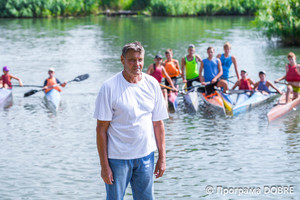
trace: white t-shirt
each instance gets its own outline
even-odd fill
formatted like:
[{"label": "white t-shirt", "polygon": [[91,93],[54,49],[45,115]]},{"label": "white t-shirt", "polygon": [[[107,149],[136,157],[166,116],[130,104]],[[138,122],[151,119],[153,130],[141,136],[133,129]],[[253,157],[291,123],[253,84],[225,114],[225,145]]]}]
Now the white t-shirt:
[{"label": "white t-shirt", "polygon": [[104,82],[98,94],[95,105],[94,119],[95,118],[102,121],[110,121],[110,125],[108,129],[108,158],[113,159],[134,159],[146,156],[157,149],[156,142],[154,133],[153,122],[163,120],[168,118],[168,114],[161,90],[161,89],[156,79],[142,72],[142,80],[135,84],[130,83],[126,80],[121,72]]}]

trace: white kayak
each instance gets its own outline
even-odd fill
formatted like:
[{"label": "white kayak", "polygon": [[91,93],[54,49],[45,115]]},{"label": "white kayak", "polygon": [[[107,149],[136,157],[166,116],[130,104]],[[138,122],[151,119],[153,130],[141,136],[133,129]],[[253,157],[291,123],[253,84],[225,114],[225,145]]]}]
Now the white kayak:
[{"label": "white kayak", "polygon": [[5,107],[9,105],[12,101],[12,90],[10,89],[0,88],[0,107]]},{"label": "white kayak", "polygon": [[198,92],[193,88],[192,90],[186,91],[186,84],[184,84],[182,89],[185,93],[183,97],[186,108],[190,111],[188,112],[197,112],[199,104]]},{"label": "white kayak", "polygon": [[247,111],[254,107],[259,105],[267,101],[268,100],[275,98],[280,95],[277,93],[272,93],[268,94],[257,91],[256,91],[251,94],[250,92],[239,94],[238,95],[235,104],[232,109],[232,113],[233,115],[237,115],[239,114]]},{"label": "white kayak", "polygon": [[56,113],[59,107],[61,99],[61,95],[60,92],[54,89],[51,90],[47,93],[46,93],[44,98],[46,103],[47,108],[48,108],[54,113]]}]

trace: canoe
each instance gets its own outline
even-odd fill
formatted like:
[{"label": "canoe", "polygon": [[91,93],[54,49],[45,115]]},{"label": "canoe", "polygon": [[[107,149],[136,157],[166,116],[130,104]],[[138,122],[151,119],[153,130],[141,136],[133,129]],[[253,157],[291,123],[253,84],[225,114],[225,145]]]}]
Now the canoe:
[{"label": "canoe", "polygon": [[47,93],[46,93],[44,98],[46,103],[47,108],[51,111],[51,112],[56,113],[59,107],[61,99],[61,95],[60,92],[54,89],[51,90]]},{"label": "canoe", "polygon": [[252,92],[254,93],[249,92],[241,93],[242,94],[237,94],[236,100],[235,102],[232,100],[233,103],[231,111],[231,113],[229,109],[230,114],[235,115],[239,115],[237,114],[243,113],[249,110],[254,107],[264,103],[267,101],[277,97],[280,94],[276,93],[273,93],[267,94],[257,91]]},{"label": "canoe", "polygon": [[268,119],[269,123],[270,122],[281,117],[285,115],[291,111],[296,109],[300,104],[300,97],[288,103],[286,103],[286,93],[284,93],[284,94],[280,96],[279,100],[277,105],[276,105],[269,111],[267,115]]},{"label": "canoe", "polygon": [[185,93],[183,97],[185,106],[188,110],[190,112],[197,112],[199,104],[198,92],[194,89],[187,91],[186,90],[186,84],[184,84],[182,88],[182,89]]},{"label": "canoe", "polygon": [[200,93],[200,96],[201,98],[204,102],[207,105],[211,108],[218,112],[225,114],[225,110],[224,105],[220,92],[216,91],[215,92],[209,95],[207,95],[204,93]]},{"label": "canoe", "polygon": [[10,89],[0,88],[0,106],[1,108],[6,107],[12,103],[12,90]]},{"label": "canoe", "polygon": [[172,112],[176,112],[178,109],[178,92],[169,91],[171,92],[168,95],[168,101],[169,111]]}]

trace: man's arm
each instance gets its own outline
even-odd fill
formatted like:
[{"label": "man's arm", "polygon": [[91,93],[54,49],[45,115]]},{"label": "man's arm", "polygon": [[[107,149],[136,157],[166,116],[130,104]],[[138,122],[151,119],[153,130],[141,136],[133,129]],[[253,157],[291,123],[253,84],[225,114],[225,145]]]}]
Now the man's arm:
[{"label": "man's arm", "polygon": [[157,146],[159,155],[158,154],[158,159],[155,168],[154,173],[156,177],[157,178],[162,177],[164,172],[166,169],[166,158],[165,141],[165,137],[164,124],[162,120],[158,121],[153,121],[154,132]]},{"label": "man's arm", "polygon": [[205,85],[204,78],[202,75],[202,72],[204,67],[204,63],[202,61],[200,66],[199,73],[199,79],[202,85]]},{"label": "man's arm", "polygon": [[185,65],[186,65],[185,61],[185,57],[183,57],[181,61],[181,72],[182,70],[181,76],[184,84],[185,82],[186,84],[185,73]]},{"label": "man's arm", "polygon": [[232,58],[232,62],[234,66],[236,74],[238,80],[240,80],[240,76],[238,70],[236,59],[233,55],[231,58]]},{"label": "man's arm", "polygon": [[223,72],[223,71],[220,59],[218,59],[218,68],[219,72],[211,81],[211,83],[214,83],[222,76]]},{"label": "man's arm", "polygon": [[272,87],[274,89],[280,94],[282,94],[282,90],[281,92],[274,84],[269,81],[266,82],[267,88],[268,86],[268,85]]},{"label": "man's arm", "polygon": [[20,78],[16,77],[12,75],[10,75],[11,78],[19,81],[19,84],[22,88],[23,84]]},{"label": "man's arm", "polygon": [[97,120],[97,125],[96,129],[97,137],[96,136],[97,143],[97,147],[100,160],[101,168],[101,176],[103,180],[106,184],[113,184],[114,180],[112,171],[109,165],[108,159],[107,146],[107,131],[110,124],[110,121],[103,121]]},{"label": "man's arm", "polygon": [[233,91],[236,87],[240,85],[240,80],[238,80],[232,88]]}]

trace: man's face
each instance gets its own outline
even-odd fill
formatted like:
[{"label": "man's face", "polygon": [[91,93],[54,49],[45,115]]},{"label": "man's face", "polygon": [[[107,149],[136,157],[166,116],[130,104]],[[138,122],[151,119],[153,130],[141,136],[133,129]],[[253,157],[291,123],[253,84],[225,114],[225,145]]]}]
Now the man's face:
[{"label": "man's face", "polygon": [[248,78],[247,77],[247,73],[245,72],[241,72],[241,77],[244,79]]},{"label": "man's face", "polygon": [[170,52],[166,52],[168,53],[165,53],[165,55],[167,59],[167,60],[171,60],[172,58],[172,54]]},{"label": "man's face", "polygon": [[224,49],[225,54],[229,54],[230,50],[230,48],[226,46]]},{"label": "man's face", "polygon": [[208,57],[212,58],[214,54],[214,50],[212,49],[208,49],[210,50],[207,50]]},{"label": "man's face", "polygon": [[294,57],[289,57],[288,60],[289,60],[289,64],[294,65],[296,62],[296,58]]},{"label": "man's face", "polygon": [[51,78],[54,77],[55,72],[51,71],[48,71],[48,73]]},{"label": "man's face", "polygon": [[188,54],[191,55],[193,55],[195,53],[195,49],[193,48],[189,48],[188,50]]},{"label": "man's face", "polygon": [[144,63],[144,54],[140,52],[132,51],[134,50],[130,50],[126,53],[125,57],[123,56],[121,56],[121,61],[124,67],[125,72],[132,76],[137,76],[142,74],[142,71]]},{"label": "man's face", "polygon": [[260,81],[264,81],[266,76],[265,74],[259,74]]}]

